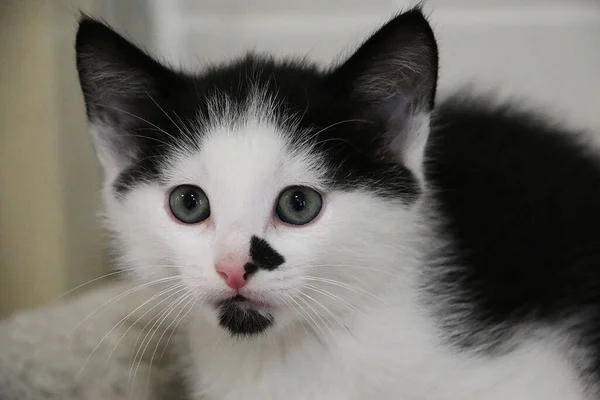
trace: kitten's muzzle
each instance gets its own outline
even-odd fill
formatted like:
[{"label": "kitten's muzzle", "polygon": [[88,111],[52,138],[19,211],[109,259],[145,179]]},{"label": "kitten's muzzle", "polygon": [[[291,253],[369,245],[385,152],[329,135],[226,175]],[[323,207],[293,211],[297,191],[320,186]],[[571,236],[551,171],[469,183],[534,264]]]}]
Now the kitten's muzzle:
[{"label": "kitten's muzzle", "polygon": [[255,274],[258,269],[256,265],[251,263],[247,263],[243,264],[235,261],[233,262],[220,262],[215,267],[217,274],[225,281],[226,285],[235,290],[238,291],[247,284],[248,280]]}]

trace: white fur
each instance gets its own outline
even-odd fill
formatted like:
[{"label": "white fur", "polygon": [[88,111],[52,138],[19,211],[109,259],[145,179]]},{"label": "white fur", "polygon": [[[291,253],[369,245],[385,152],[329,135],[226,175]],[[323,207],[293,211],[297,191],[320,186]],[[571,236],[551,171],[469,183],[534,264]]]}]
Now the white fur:
[{"label": "white fur", "polygon": [[[459,352],[443,345],[427,309],[420,304],[419,279],[421,251],[430,247],[421,203],[408,207],[399,202],[379,198],[364,190],[325,193],[323,210],[317,220],[307,226],[289,227],[276,220],[273,210],[278,194],[289,185],[308,185],[319,189],[326,188],[327,177],[322,175],[320,161],[309,153],[292,149],[284,133],[255,104],[243,117],[227,116],[204,125],[198,151],[175,151],[165,173],[166,185],[146,183],[136,187],[121,200],[114,199],[109,178],[106,183],[105,197],[109,226],[119,238],[124,255],[123,262],[142,280],[147,281],[178,274],[185,289],[172,300],[188,297],[195,300],[181,351],[191,364],[187,376],[195,398],[214,400],[309,400],[416,399],[437,400],[512,400],[516,399],[573,400],[585,399],[576,376],[567,362],[561,345],[551,339],[532,340],[505,356],[485,357]],[[246,254],[252,234],[266,239],[287,261],[274,271],[258,271],[242,292],[276,305],[274,326],[263,335],[246,339],[233,338],[217,325],[216,311],[207,303],[233,294],[213,268],[221,257]],[[199,225],[183,225],[173,221],[165,205],[169,189],[182,183],[200,186],[210,199],[211,217]],[[420,128],[415,149],[422,152],[426,138]],[[417,153],[411,160],[416,166],[423,157]]]},{"label": "white fur", "polygon": [[153,400],[177,398],[178,392],[176,369],[171,365],[173,357],[168,351],[161,357],[167,341],[171,338],[169,329],[174,326],[168,318],[149,329],[156,318],[162,315],[166,305],[153,301],[146,302],[154,294],[153,290],[126,282],[113,282],[82,294],[70,297],[38,309],[24,311],[0,321],[0,400],[45,400],[50,399],[73,400]]}]

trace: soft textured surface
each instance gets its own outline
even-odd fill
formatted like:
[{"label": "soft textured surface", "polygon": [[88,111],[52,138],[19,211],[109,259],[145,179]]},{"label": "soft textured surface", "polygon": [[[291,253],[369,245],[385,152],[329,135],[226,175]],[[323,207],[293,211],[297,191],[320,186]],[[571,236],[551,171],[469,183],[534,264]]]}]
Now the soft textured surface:
[{"label": "soft textured surface", "polygon": [[[167,318],[154,335],[145,336],[161,309],[159,305],[143,316],[152,306],[144,306],[134,311],[152,295],[151,290],[137,290],[104,307],[102,305],[134,286],[119,281],[35,310],[26,311],[0,322],[0,400],[39,400],[43,399],[88,400],[127,400],[179,399],[175,375],[168,367],[171,357],[168,351],[161,357],[166,342],[170,335],[170,331],[165,331],[171,321]],[[132,363],[135,353],[146,336],[148,345],[136,372],[137,363]],[[118,323],[132,311],[134,312],[119,325]],[[150,363],[155,349],[157,350],[150,369]]]}]

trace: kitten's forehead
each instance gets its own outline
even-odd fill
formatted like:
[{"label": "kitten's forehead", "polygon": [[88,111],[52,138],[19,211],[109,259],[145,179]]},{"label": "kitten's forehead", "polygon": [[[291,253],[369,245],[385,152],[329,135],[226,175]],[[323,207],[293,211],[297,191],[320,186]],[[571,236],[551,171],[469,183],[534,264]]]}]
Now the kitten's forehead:
[{"label": "kitten's forehead", "polygon": [[198,141],[197,146],[192,146],[183,151],[178,149],[172,153],[164,174],[166,181],[172,184],[191,183],[224,191],[249,193],[258,190],[265,192],[273,190],[278,191],[290,185],[306,185],[320,188],[324,182],[324,161],[310,145],[299,145],[298,136],[302,134],[296,126],[281,123],[272,111],[272,106],[258,94],[246,109],[236,111],[236,115],[220,113],[207,123],[199,124]]},{"label": "kitten's forehead", "polygon": [[[252,188],[263,187],[280,190],[290,185],[307,185],[319,190],[344,190],[367,189],[386,197],[401,198],[409,202],[416,198],[418,187],[412,173],[400,163],[383,160],[375,150],[376,138],[383,128],[378,122],[354,117],[354,108],[337,102],[332,102],[331,93],[313,83],[317,74],[308,74],[314,80],[291,79],[269,79],[271,75],[288,76],[286,67],[267,63],[269,70],[257,68],[251,79],[240,80],[239,65],[235,64],[228,69],[219,70],[197,80],[194,85],[205,90],[201,93],[196,93],[189,103],[184,95],[172,111],[173,117],[168,119],[173,126],[155,127],[165,134],[158,140],[148,141],[134,164],[123,171],[114,183],[117,194],[121,196],[140,182],[161,182],[168,185],[195,184],[202,187],[213,186],[220,189],[227,187],[248,193]],[[251,66],[259,61],[244,61],[241,66]],[[192,104],[196,105],[194,113],[188,110]],[[180,112],[181,104],[186,104],[185,112]]]}]

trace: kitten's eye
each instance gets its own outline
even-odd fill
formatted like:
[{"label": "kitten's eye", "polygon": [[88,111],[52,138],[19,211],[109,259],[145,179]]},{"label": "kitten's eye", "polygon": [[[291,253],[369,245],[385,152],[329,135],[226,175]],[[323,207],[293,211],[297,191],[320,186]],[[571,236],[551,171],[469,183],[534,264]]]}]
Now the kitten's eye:
[{"label": "kitten's eye", "polygon": [[184,223],[191,224],[202,222],[210,216],[210,208],[209,201],[203,190],[198,187],[191,185],[182,185],[173,189],[170,194],[169,205],[171,212],[175,218]]},{"label": "kitten's eye", "polygon": [[303,225],[312,221],[319,213],[322,207],[322,196],[316,191],[308,187],[298,186],[294,186],[286,189],[282,192],[277,202],[276,211],[278,217],[284,222],[294,225]]}]

